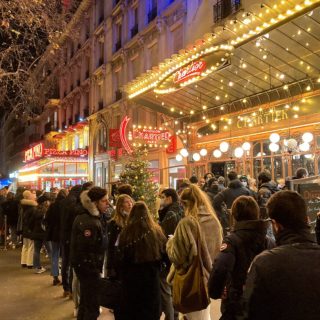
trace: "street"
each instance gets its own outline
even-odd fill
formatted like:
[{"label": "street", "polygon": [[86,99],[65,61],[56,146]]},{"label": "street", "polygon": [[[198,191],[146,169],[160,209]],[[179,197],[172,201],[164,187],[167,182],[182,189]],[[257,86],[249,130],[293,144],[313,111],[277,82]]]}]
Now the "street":
[{"label": "street", "polygon": [[[62,297],[62,286],[52,286],[52,279],[49,270],[42,274],[35,274],[34,270],[24,269],[20,268],[20,249],[14,250],[0,251],[0,281],[1,285],[0,298],[0,319],[7,320],[68,320],[73,319],[73,301]],[[113,320],[114,318],[111,312],[104,308],[98,320]],[[211,320],[215,320],[219,319],[219,304],[215,301],[213,304]]]}]

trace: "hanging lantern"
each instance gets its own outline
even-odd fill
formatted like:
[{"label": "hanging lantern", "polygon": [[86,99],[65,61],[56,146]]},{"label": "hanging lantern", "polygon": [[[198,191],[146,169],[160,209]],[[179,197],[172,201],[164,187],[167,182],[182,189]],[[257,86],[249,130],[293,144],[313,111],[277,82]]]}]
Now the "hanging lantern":
[{"label": "hanging lantern", "polygon": [[215,149],[217,150],[214,150],[213,155],[215,158],[220,158],[222,155],[221,151],[219,149]]},{"label": "hanging lantern", "polygon": [[176,156],[176,160],[179,162],[183,160],[183,158],[181,154],[179,154]]},{"label": "hanging lantern", "polygon": [[249,151],[251,148],[251,144],[249,142],[245,142],[244,144],[243,142],[242,149],[245,151]]},{"label": "hanging lantern", "polygon": [[204,148],[200,150],[200,155],[204,157],[205,156],[206,156],[208,152],[206,148],[205,150]]},{"label": "hanging lantern", "polygon": [[279,134],[275,133],[272,133],[269,138],[272,143],[278,143],[280,141],[280,137]]},{"label": "hanging lantern", "polygon": [[278,144],[276,143],[270,143],[269,148],[271,152],[275,152],[279,151],[279,147],[280,148]]},{"label": "hanging lantern", "polygon": [[223,152],[227,152],[229,148],[229,143],[227,142],[222,142],[220,145],[220,151]]},{"label": "hanging lantern", "polygon": [[313,139],[314,137],[312,133],[308,132],[307,132],[303,134],[302,137],[303,142],[308,143],[310,143]]},{"label": "hanging lantern", "polygon": [[241,147],[237,147],[234,152],[235,157],[240,158],[243,156],[244,152],[244,151]]},{"label": "hanging lantern", "polygon": [[201,157],[199,153],[194,153],[193,156],[192,155],[194,161],[199,161]]},{"label": "hanging lantern", "polygon": [[187,149],[184,148],[180,150],[180,154],[184,157],[186,157],[184,158],[188,157],[189,153]]},{"label": "hanging lantern", "polygon": [[309,151],[310,150],[310,146],[309,143],[305,142],[299,145],[299,147],[300,151],[305,152]]}]

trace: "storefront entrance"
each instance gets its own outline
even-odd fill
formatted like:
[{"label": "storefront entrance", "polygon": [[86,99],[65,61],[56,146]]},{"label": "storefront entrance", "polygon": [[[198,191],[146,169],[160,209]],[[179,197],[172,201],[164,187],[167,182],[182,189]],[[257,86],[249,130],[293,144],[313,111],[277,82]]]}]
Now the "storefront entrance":
[{"label": "storefront entrance", "polygon": [[229,172],[236,169],[236,166],[235,161],[227,161],[225,162],[214,162],[210,164],[211,166],[211,172],[217,177],[222,176],[226,178],[228,173]]}]

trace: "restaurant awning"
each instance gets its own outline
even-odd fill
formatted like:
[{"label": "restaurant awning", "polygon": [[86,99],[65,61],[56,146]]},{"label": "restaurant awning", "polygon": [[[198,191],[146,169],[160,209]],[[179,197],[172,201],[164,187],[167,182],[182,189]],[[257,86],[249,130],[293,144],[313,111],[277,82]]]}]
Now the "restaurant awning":
[{"label": "restaurant awning", "polygon": [[231,20],[225,21],[224,25],[215,28],[213,33],[207,34],[201,40],[167,59],[157,67],[128,84],[125,88],[128,97],[137,103],[162,112],[175,118],[197,121],[203,118],[203,114],[210,117],[222,115],[278,100],[285,99],[320,89],[320,0],[292,1],[267,1],[251,6],[247,12],[241,11]]}]

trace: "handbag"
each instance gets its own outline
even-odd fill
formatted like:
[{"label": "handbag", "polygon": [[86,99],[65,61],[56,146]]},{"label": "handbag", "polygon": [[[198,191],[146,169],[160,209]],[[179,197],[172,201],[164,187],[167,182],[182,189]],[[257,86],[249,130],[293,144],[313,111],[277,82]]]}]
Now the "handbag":
[{"label": "handbag", "polygon": [[122,300],[122,287],[121,282],[115,279],[109,278],[102,278],[100,279],[99,288],[99,305],[112,310],[117,308]]},{"label": "handbag", "polygon": [[200,227],[197,221],[198,231],[198,238],[197,243],[198,255],[194,257],[192,263],[189,267],[187,271],[177,270],[174,275],[172,283],[172,292],[173,304],[176,310],[184,314],[188,313],[202,310],[207,308],[210,303],[210,299],[208,295],[207,287],[204,275],[203,269],[203,265],[201,257],[201,236]]}]

